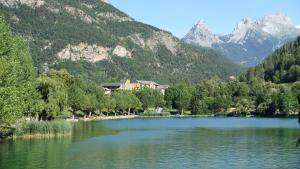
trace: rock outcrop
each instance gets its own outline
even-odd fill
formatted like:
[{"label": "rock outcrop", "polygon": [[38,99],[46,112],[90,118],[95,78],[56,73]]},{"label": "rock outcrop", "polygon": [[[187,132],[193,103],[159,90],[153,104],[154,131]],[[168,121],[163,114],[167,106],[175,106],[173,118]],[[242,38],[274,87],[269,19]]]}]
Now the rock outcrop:
[{"label": "rock outcrop", "polygon": [[95,45],[89,45],[86,43],[81,43],[78,45],[70,45],[70,44],[60,52],[57,55],[58,59],[63,60],[70,60],[74,61],[83,60],[94,63],[103,60],[108,59],[109,55],[108,53],[111,49],[109,48],[98,46],[94,44]]},{"label": "rock outcrop", "polygon": [[26,5],[33,8],[37,8],[45,4],[45,1],[41,0],[0,0],[0,3],[6,6],[7,7],[13,8],[14,7],[18,7],[18,5]]}]

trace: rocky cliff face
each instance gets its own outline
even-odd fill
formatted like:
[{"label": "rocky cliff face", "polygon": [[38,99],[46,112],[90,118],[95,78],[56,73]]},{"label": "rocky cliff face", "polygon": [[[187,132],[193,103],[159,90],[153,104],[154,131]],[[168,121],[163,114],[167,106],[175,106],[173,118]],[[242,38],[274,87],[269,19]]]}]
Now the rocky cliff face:
[{"label": "rocky cliff face", "polygon": [[20,5],[26,5],[33,8],[37,8],[40,7],[45,4],[45,1],[41,0],[0,0],[0,3],[6,6],[6,7],[15,8],[19,6]]},{"label": "rocky cliff face", "polygon": [[252,21],[250,18],[246,18],[241,21],[234,29],[230,34],[220,36],[212,33],[205,27],[196,25],[190,31],[183,39],[185,42],[196,45],[210,47],[220,50],[225,53],[228,57],[237,63],[248,66],[253,66],[259,64],[263,60],[276,49],[278,48],[287,42],[295,39],[300,34],[300,30],[293,25],[290,17],[284,14],[280,13],[276,13],[271,15],[266,16],[256,21]]},{"label": "rocky cliff face", "polygon": [[68,45],[57,54],[58,59],[62,60],[66,60],[77,61],[83,60],[94,63],[103,60],[108,59],[109,55],[110,48],[106,48],[101,46],[97,46],[96,44],[90,45],[86,43],[81,43],[77,45],[72,45],[70,44]]},{"label": "rocky cliff face", "polygon": [[107,2],[96,0],[0,0],[0,11],[5,16],[15,32],[26,38],[30,46],[34,62],[37,68],[43,72],[45,67],[60,69],[62,68],[67,69],[72,73],[87,79],[93,80],[99,82],[126,78],[152,80],[162,83],[174,83],[185,80],[196,82],[202,79],[206,79],[216,75],[222,77],[226,78],[237,73],[240,69],[216,51],[207,49],[197,48],[184,44],[170,33],[151,26],[136,21],[132,18],[112,6]]}]

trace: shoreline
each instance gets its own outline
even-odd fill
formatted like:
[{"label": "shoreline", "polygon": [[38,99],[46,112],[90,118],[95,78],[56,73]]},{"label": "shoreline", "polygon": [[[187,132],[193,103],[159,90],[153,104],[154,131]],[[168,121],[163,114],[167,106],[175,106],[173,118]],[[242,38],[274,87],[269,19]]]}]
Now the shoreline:
[{"label": "shoreline", "polygon": [[150,116],[132,115],[126,115],[122,116],[104,116],[88,118],[84,119],[85,118],[74,119],[76,120],[70,119],[65,119],[66,121],[71,122],[77,122],[82,121],[86,122],[93,121],[99,121],[118,120],[130,119],[145,118],[210,118],[208,117],[215,118],[278,118],[282,119],[295,118],[295,119],[299,117],[297,116],[289,116],[285,117],[279,116],[241,116],[236,116],[218,115],[177,115],[159,116],[161,115],[155,116]]},{"label": "shoreline", "polygon": [[27,134],[20,136],[14,136],[16,135],[11,136],[13,140],[18,139],[29,139],[27,140],[36,139],[45,139],[60,138],[68,137],[72,136],[72,132],[68,133],[64,133],[52,134]]},{"label": "shoreline", "polygon": [[101,116],[89,118],[68,119],[65,119],[66,121],[71,122],[77,122],[82,121],[86,122],[93,121],[98,121],[113,120],[131,119],[136,118],[141,116],[137,115],[125,115],[123,116]]},{"label": "shoreline", "polygon": [[[299,117],[295,116],[282,117],[278,116],[267,117],[261,116],[253,116],[249,117],[245,116],[239,116],[213,115],[179,115],[159,116],[150,116],[130,115],[125,115],[123,116],[103,116],[90,118],[68,119],[64,119],[66,122],[75,123],[80,121],[81,122],[104,121],[115,120],[137,119],[145,119],[172,118],[243,118],[247,119],[256,118],[268,118],[273,119],[271,118],[288,119],[296,119]],[[4,141],[4,140],[11,139],[13,140],[18,139],[47,139],[58,138],[69,137],[72,135],[72,131],[71,133],[67,132],[69,133],[58,133],[54,134],[52,133],[42,134],[38,133],[34,134],[27,134],[19,136],[13,134],[9,136],[4,137],[0,137],[0,143]]]}]

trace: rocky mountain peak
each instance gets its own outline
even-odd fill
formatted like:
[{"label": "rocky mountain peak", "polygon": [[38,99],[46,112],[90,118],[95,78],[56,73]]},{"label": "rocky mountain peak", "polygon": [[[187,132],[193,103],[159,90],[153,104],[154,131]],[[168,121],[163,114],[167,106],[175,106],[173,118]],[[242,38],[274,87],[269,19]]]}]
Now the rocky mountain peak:
[{"label": "rocky mountain peak", "polygon": [[201,20],[199,20],[189,32],[183,39],[189,43],[198,45],[206,47],[212,47],[210,46],[214,43],[220,43],[221,41],[218,37],[218,36],[209,31],[209,29],[205,21]]},{"label": "rocky mountain peak", "polygon": [[266,16],[257,21],[258,26],[265,32],[273,36],[284,36],[294,32],[295,31],[295,27],[293,26],[291,18],[287,15],[282,13],[274,13],[276,14],[268,15]]},{"label": "rocky mountain peak", "polygon": [[250,18],[243,18],[241,22],[238,23],[234,29],[234,31],[237,31],[250,28],[252,26],[252,22]]},{"label": "rocky mountain peak", "polygon": [[293,25],[292,22],[291,18],[287,15],[283,13],[276,13],[274,14],[268,15],[261,18],[261,22],[266,23],[278,24],[282,25],[291,26]]},{"label": "rocky mountain peak", "polygon": [[244,64],[244,65],[253,66],[260,63],[262,60],[276,49],[288,41],[293,40],[300,35],[300,29],[293,25],[291,18],[287,15],[283,13],[277,13],[265,16],[259,19],[254,22],[249,18],[245,18],[240,21],[236,26],[230,34],[224,35],[216,35],[209,31],[206,25],[203,21],[197,23],[188,33],[183,39],[185,42],[206,47],[212,47],[221,50],[229,56],[233,60],[237,63]]},{"label": "rocky mountain peak", "polygon": [[200,20],[195,24],[194,29],[201,30],[209,31],[207,24],[204,20]]},{"label": "rocky mountain peak", "polygon": [[239,23],[242,24],[247,25],[251,25],[252,24],[252,20],[249,18],[243,18],[241,22]]},{"label": "rocky mountain peak", "polygon": [[253,28],[254,30],[253,23],[250,18],[243,18],[241,22],[237,24],[230,36],[231,37],[229,41],[229,42],[240,43],[244,43],[243,39],[247,36],[248,32],[252,30]]}]

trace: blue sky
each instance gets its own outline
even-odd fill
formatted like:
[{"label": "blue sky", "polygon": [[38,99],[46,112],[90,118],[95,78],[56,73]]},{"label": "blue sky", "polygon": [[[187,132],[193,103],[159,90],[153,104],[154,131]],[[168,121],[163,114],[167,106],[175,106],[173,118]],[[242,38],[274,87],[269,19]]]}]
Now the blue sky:
[{"label": "blue sky", "polygon": [[160,28],[171,32],[178,37],[183,37],[194,24],[199,20],[205,20],[210,30],[214,33],[228,33],[232,31],[236,24],[246,17],[248,17],[255,20],[265,15],[281,12],[289,15],[292,19],[294,25],[300,25],[300,0],[111,0],[112,5],[126,13],[130,16],[137,20]]}]

